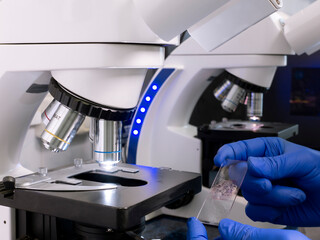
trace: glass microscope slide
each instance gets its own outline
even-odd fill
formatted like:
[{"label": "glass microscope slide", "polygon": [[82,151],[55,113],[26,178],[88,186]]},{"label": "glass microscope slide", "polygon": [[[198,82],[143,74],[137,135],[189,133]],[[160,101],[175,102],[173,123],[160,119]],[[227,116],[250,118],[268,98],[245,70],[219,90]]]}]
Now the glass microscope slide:
[{"label": "glass microscope slide", "polygon": [[218,226],[220,220],[227,217],[233,205],[237,195],[247,171],[247,162],[238,160],[226,160],[226,162],[219,170],[213,182],[208,195],[204,201],[197,216],[200,221],[206,224]]}]

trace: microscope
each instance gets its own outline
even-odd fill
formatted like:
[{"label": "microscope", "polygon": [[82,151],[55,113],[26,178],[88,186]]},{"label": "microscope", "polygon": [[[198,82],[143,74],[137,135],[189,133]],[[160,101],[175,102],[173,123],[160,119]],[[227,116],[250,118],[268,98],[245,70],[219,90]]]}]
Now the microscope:
[{"label": "microscope", "polygon": [[[0,71],[1,95],[5,102],[0,120],[2,141],[0,145],[1,161],[0,175],[2,179],[0,204],[7,207],[1,208],[0,214],[4,219],[1,225],[2,237],[6,239],[24,238],[53,239],[137,239],[145,223],[145,215],[183,198],[190,199],[201,190],[201,177],[196,168],[185,171],[122,163],[122,152],[121,134],[122,122],[131,119],[134,114],[143,111],[140,107],[136,108],[147,69],[164,67],[164,45],[179,45],[178,35],[187,29],[195,41],[208,51],[214,49],[280,8],[282,3],[278,0],[243,0],[197,1],[173,1],[121,0],[104,1],[92,0],[71,1],[59,0],[53,1],[27,0],[11,1],[1,0],[0,6]],[[89,137],[93,145],[92,160],[75,159],[73,166],[48,169],[44,166],[34,173],[20,163],[20,153],[28,128],[35,113],[48,91],[54,99],[43,113],[42,118],[46,126],[40,138],[43,146],[50,151],[58,153],[67,150],[85,118],[90,118],[91,125]],[[133,134],[139,135],[134,128]]]},{"label": "microscope", "polygon": [[[252,26],[210,52],[204,50],[194,38],[190,37],[177,47],[166,60],[163,67],[157,70],[143,96],[133,119],[128,148],[128,162],[149,166],[160,167],[168,167],[177,170],[203,172],[204,164],[202,160],[205,155],[204,149],[206,144],[212,149],[211,143],[219,141],[229,142],[261,136],[276,136],[288,138],[298,133],[297,125],[274,123],[265,123],[257,120],[263,116],[263,93],[271,86],[272,80],[277,68],[286,66],[286,55],[307,53],[311,54],[320,48],[319,42],[320,36],[318,29],[320,22],[320,1],[316,1],[306,8],[292,16],[279,12],[273,14]],[[203,128],[199,129],[189,123],[193,110],[202,94],[214,80],[221,83],[211,96],[220,100],[222,108],[230,112],[234,112],[238,105],[247,101],[247,116],[250,121],[227,121],[209,124]],[[164,214],[185,217],[196,216],[209,191],[207,180],[201,192],[197,194],[191,203],[183,207],[176,209],[163,208],[156,214]],[[274,228],[278,226],[253,222],[244,214],[244,209],[247,203],[243,197],[238,197],[228,217],[237,221],[257,227]],[[206,159],[213,165],[213,154]]]}]

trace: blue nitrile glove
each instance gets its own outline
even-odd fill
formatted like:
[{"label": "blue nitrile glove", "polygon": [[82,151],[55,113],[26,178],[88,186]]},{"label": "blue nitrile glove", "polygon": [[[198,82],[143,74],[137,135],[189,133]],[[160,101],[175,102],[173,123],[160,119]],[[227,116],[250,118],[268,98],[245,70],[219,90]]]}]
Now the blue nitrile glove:
[{"label": "blue nitrile glove", "polygon": [[220,148],[214,160],[216,165],[220,166],[227,159],[248,160],[248,170],[242,186],[242,193],[248,202],[246,209],[246,213],[253,221],[266,221],[278,224],[283,224],[291,226],[320,226],[320,152],[289,142],[279,138],[258,138],[227,144]]},{"label": "blue nitrile glove", "polygon": [[193,217],[191,218],[189,218],[187,224],[188,229],[187,236],[187,240],[206,240],[208,239],[206,230],[204,226],[197,218]]},{"label": "blue nitrile glove", "polygon": [[[236,222],[229,219],[224,219],[220,221],[219,227],[220,237],[216,238],[216,240],[311,240],[305,236],[301,233],[297,231],[292,230],[270,229],[262,229],[253,227]],[[205,228],[200,221],[195,218],[190,218],[188,221],[188,225],[187,240],[208,240]]]}]

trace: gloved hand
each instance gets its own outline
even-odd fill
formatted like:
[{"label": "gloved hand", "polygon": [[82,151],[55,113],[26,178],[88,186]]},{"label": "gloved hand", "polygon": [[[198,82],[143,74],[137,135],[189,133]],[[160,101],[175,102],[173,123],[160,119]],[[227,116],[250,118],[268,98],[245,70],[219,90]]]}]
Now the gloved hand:
[{"label": "gloved hand", "polygon": [[204,226],[197,218],[193,217],[191,218],[189,218],[187,224],[188,229],[187,234],[187,240],[204,240],[208,239],[206,230]]},{"label": "gloved hand", "polygon": [[278,224],[283,224],[291,226],[320,226],[320,152],[292,143],[279,138],[258,138],[227,144],[220,148],[214,160],[216,165],[219,166],[227,159],[248,160],[248,171],[241,188],[243,196],[247,199],[248,203],[246,209],[246,213],[253,221],[266,221]]},{"label": "gloved hand", "polygon": [[[219,231],[222,236],[215,239],[216,240],[311,240],[305,236],[301,233],[297,231],[291,230],[269,229],[261,229],[253,227],[236,222],[229,219],[222,219],[219,225]],[[188,225],[187,240],[203,240],[208,239],[205,228],[200,221],[195,218],[190,218],[187,223]]]}]

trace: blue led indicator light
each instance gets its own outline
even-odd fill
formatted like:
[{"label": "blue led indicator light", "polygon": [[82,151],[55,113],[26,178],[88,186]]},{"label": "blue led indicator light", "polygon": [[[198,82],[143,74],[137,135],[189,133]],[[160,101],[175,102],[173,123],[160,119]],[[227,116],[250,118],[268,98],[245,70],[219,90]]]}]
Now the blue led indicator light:
[{"label": "blue led indicator light", "polygon": [[147,102],[151,101],[151,97],[149,96],[148,95],[145,99]]},{"label": "blue led indicator light", "polygon": [[138,135],[139,131],[138,130],[134,130],[133,133],[134,135]]},{"label": "blue led indicator light", "polygon": [[157,85],[153,85],[152,88],[153,90],[157,90],[158,88],[158,86]]},{"label": "blue led indicator light", "polygon": [[136,123],[139,124],[141,124],[142,120],[138,118],[137,120],[136,118]]},{"label": "blue led indicator light", "polygon": [[143,107],[139,109],[141,110],[140,111],[143,113],[147,110]]}]

